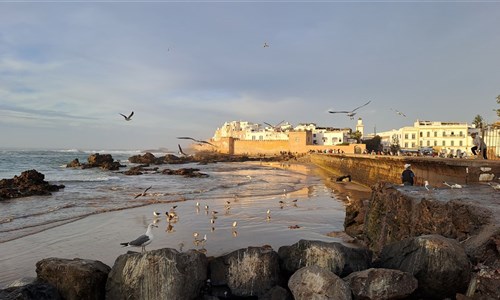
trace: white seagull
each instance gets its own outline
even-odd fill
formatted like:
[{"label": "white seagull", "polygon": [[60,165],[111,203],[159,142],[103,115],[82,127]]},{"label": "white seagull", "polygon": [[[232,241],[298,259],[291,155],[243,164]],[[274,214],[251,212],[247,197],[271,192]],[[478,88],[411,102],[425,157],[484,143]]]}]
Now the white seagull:
[{"label": "white seagull", "polygon": [[391,109],[393,108],[390,109],[394,111],[399,115],[400,115],[404,117],[405,117],[407,116],[403,113],[395,109]]},{"label": "white seagull", "polygon": [[428,181],[426,179],[424,182],[424,186],[427,191],[429,191],[429,186],[430,186]]},{"label": "white seagull", "polygon": [[145,246],[149,245],[152,241],[153,239],[152,228],[155,227],[159,227],[153,223],[152,223],[148,225],[148,227],[146,233],[140,236],[136,239],[132,241],[119,244],[125,247],[131,247],[129,246],[136,247],[141,247],[143,253],[145,250]]},{"label": "white seagull", "polygon": [[458,184],[453,184],[451,185],[446,182],[443,182],[443,184],[451,188],[452,189],[456,189],[454,188],[461,189],[462,187],[462,185]]},{"label": "white seagull", "polygon": [[120,115],[124,117],[126,121],[131,121],[131,117],[133,116],[134,112],[132,111],[129,116],[127,116],[123,114],[119,113]]},{"label": "white seagull", "polygon": [[330,110],[327,112],[332,113],[345,113],[350,119],[354,119],[354,115],[357,113],[355,111],[367,105],[371,102],[371,100],[366,103],[350,111],[332,111]]}]

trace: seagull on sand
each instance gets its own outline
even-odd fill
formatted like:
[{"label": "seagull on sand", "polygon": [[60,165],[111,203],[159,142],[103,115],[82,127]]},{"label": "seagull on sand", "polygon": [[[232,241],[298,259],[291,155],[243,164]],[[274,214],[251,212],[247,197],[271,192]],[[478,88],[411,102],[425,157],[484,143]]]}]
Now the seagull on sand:
[{"label": "seagull on sand", "polygon": [[328,112],[333,114],[334,113],[345,113],[351,120],[354,119],[354,115],[357,113],[355,111],[367,105],[371,102],[371,100],[366,103],[350,111],[335,111],[329,110]]},{"label": "seagull on sand", "polygon": [[493,189],[498,190],[500,190],[500,184],[493,184],[490,182],[487,184],[490,185]]},{"label": "seagull on sand", "polygon": [[119,113],[120,115],[124,117],[126,121],[131,121],[131,117],[133,116],[134,112],[132,111],[129,116],[127,116],[123,114]]},{"label": "seagull on sand", "polygon": [[424,182],[424,186],[427,191],[429,191],[429,186],[430,186],[428,181],[426,179]]},{"label": "seagull on sand", "polygon": [[141,193],[137,194],[134,198],[135,199],[142,196],[146,196],[146,192],[153,187],[151,186],[147,188]]},{"label": "seagull on sand", "polygon": [[152,228],[155,227],[159,227],[153,223],[152,223],[148,225],[148,227],[146,233],[140,236],[136,239],[132,241],[119,244],[125,247],[131,247],[129,246],[136,247],[141,247],[142,251],[140,252],[145,252],[145,246],[149,245],[152,241],[153,239]]},{"label": "seagull on sand", "polygon": [[209,142],[201,140],[195,139],[191,137],[177,137],[177,139],[189,139],[194,141],[200,144],[206,144],[216,147],[215,145]]}]

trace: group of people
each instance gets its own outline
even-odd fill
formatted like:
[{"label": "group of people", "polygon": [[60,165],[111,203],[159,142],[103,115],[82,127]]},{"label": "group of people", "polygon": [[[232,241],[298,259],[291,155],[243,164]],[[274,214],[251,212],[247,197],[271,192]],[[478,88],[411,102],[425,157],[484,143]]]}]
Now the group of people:
[{"label": "group of people", "polygon": [[[485,160],[486,158],[487,160],[487,147],[483,139],[475,132],[474,131],[471,135],[471,136],[473,140],[473,145],[474,145],[471,149],[472,153],[475,155],[479,155],[479,152]],[[416,180],[415,174],[414,173],[411,169],[411,164],[405,164],[404,169],[401,175],[401,178],[403,185],[408,186],[413,186]]]}]

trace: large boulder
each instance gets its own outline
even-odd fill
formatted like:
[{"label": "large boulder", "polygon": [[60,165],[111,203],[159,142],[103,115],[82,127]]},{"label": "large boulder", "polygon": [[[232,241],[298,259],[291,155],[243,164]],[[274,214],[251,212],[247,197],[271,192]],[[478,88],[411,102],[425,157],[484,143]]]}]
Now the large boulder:
[{"label": "large boulder", "polygon": [[232,294],[238,296],[261,296],[265,294],[281,281],[278,254],[270,247],[265,246],[261,247],[250,247],[238,250],[217,258],[210,262],[211,282],[214,285],[227,285],[230,289]]},{"label": "large boulder", "polygon": [[363,248],[348,247],[336,242],[329,242],[305,240],[301,240],[295,244],[288,246],[283,246],[279,248],[278,253],[281,260],[281,268],[290,274],[303,267],[315,265],[319,266],[336,274],[343,277],[353,272],[367,269],[371,266],[372,254],[370,250]]},{"label": "large boulder", "polygon": [[391,269],[382,269],[370,268],[370,269],[352,273],[343,279],[343,280],[347,282],[352,291],[355,300],[382,300],[403,299],[409,296],[418,287],[418,282],[413,275],[409,273]]},{"label": "large boulder", "polygon": [[72,260],[68,259],[54,258],[47,258],[36,263],[36,269],[37,277],[39,281],[48,283],[56,287],[62,297],[67,300],[77,300],[91,299],[93,300],[104,299],[105,293],[105,287],[108,274],[110,271],[110,267],[99,261],[89,260],[76,258]]},{"label": "large boulder", "polygon": [[312,266],[304,267],[300,269],[292,275],[288,282],[288,286],[293,294],[295,300],[312,300],[310,299],[318,300],[322,299],[327,300],[348,300],[352,299],[350,287],[339,277],[330,271],[313,264]]},{"label": "large boulder", "polygon": [[2,290],[0,290],[0,299],[7,300],[58,300],[63,299],[60,295],[56,287],[51,284],[39,282],[34,282],[25,285],[19,286],[12,286]]},{"label": "large boulder", "polygon": [[418,281],[418,288],[415,293],[420,297],[427,299],[442,299],[448,297],[453,298],[456,293],[465,293],[471,274],[471,265],[467,256],[463,248],[457,241],[437,235],[426,235],[421,237],[410,238],[387,245],[383,248],[379,258],[375,265],[382,268],[396,269],[402,271],[412,274]]},{"label": "large boulder", "polygon": [[128,158],[129,162],[133,163],[142,164],[159,164],[163,163],[163,160],[164,159],[155,157],[155,155],[149,152],[144,153],[146,154],[140,155],[135,155]]},{"label": "large boulder", "polygon": [[65,187],[64,185],[52,185],[44,180],[45,175],[35,170],[29,170],[22,172],[20,176],[15,176],[11,179],[4,179],[0,180],[0,199],[4,199],[24,197],[36,195],[50,195],[52,191],[57,191]]},{"label": "large boulder", "polygon": [[109,154],[104,154],[94,153],[96,154],[91,154],[87,159],[88,163],[84,164],[80,164],[82,169],[93,168],[98,167],[104,170],[117,170],[121,167],[124,167],[118,161],[114,161],[113,157]]},{"label": "large boulder", "polygon": [[129,253],[121,255],[117,258],[109,274],[106,286],[106,300],[123,299],[180,299],[185,300],[194,299],[199,296],[207,278],[208,261],[206,257],[203,253],[193,250],[180,253],[176,249],[164,248],[163,249],[153,250],[142,253]]}]

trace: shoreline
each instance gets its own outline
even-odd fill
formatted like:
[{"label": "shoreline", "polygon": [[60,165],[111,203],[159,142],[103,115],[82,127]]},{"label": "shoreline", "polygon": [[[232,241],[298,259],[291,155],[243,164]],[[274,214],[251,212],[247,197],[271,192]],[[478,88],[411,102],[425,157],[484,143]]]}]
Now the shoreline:
[{"label": "shoreline", "polygon": [[[170,225],[162,215],[153,232],[155,236],[154,241],[145,249],[173,248],[183,252],[189,249],[198,249],[206,252],[206,256],[219,256],[241,248],[252,246],[270,245],[277,251],[280,246],[290,245],[302,239],[345,242],[345,238],[328,236],[333,232],[342,232],[345,213],[345,202],[341,200],[341,189],[337,189],[332,193],[326,183],[328,178],[320,177],[313,164],[300,162],[283,165],[278,162],[265,162],[271,167],[282,167],[301,172],[308,182],[307,188],[282,195],[246,198],[236,200],[228,214],[224,212],[225,199],[213,199],[205,201],[213,208],[219,211],[218,218],[215,222],[214,229],[210,228],[209,216],[202,207],[197,213],[195,202],[191,200],[176,202],[179,221]],[[144,233],[146,225],[154,220],[152,211],[166,211],[172,206],[167,203],[155,203],[142,206],[89,215],[81,219],[17,239],[1,243],[2,255],[0,267],[4,271],[0,275],[0,287],[20,278],[35,276],[35,265],[37,261],[49,257],[94,259],[111,266],[116,258],[129,250],[140,252],[140,248],[122,248],[119,243],[129,241]],[[196,230],[202,236],[207,233],[208,239],[205,248],[201,249],[193,244],[193,234]],[[340,183],[348,194],[356,193],[355,183]],[[271,219],[266,221],[266,209],[271,209]],[[231,225],[234,221],[238,221],[238,226],[235,230]],[[281,208],[277,201],[285,201],[286,205]],[[291,204],[294,199],[298,200],[295,207]],[[201,206],[206,203],[200,201]]]}]

